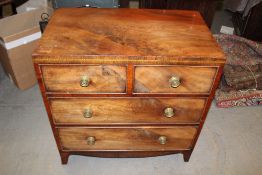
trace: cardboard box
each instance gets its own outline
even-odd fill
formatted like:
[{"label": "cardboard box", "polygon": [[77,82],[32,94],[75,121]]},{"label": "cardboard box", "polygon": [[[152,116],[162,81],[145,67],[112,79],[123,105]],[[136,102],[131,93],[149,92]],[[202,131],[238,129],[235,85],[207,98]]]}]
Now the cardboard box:
[{"label": "cardboard box", "polygon": [[32,53],[35,48],[38,41],[41,36],[39,25],[39,21],[41,20],[41,15],[44,11],[51,15],[53,10],[48,8],[40,8],[38,9],[23,13],[4,18],[0,20],[0,60],[4,69],[6,73],[9,77],[12,82],[19,88],[23,90],[33,86],[36,82],[36,79],[32,61]]}]

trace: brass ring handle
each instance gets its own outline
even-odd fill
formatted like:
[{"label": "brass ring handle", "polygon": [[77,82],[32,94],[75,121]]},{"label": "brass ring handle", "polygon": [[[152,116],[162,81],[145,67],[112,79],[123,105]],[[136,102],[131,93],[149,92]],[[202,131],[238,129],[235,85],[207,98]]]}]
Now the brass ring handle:
[{"label": "brass ring handle", "polygon": [[88,108],[90,109],[85,109],[83,112],[84,119],[85,118],[91,118],[93,115],[92,109]]},{"label": "brass ring handle", "polygon": [[170,85],[172,88],[176,88],[180,86],[181,82],[180,81],[180,77],[177,75],[173,75],[169,80]]},{"label": "brass ring handle", "polygon": [[80,81],[80,86],[83,87],[88,87],[90,83],[90,78],[87,76],[83,76]]},{"label": "brass ring handle", "polygon": [[159,143],[162,145],[166,144],[167,142],[167,137],[165,136],[160,136],[158,139]]},{"label": "brass ring handle", "polygon": [[171,107],[168,107],[164,109],[164,113],[165,117],[169,118],[174,117],[175,113],[175,109]]},{"label": "brass ring handle", "polygon": [[96,141],[96,138],[94,136],[91,136],[87,137],[87,144],[90,145],[94,145]]}]

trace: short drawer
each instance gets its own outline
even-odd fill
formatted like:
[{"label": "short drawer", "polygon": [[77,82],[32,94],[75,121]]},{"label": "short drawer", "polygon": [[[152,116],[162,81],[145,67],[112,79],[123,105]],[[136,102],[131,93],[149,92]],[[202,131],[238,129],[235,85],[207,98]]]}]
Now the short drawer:
[{"label": "short drawer", "polygon": [[134,92],[137,93],[209,93],[211,89],[216,75],[217,69],[216,67],[211,67],[189,66],[135,66],[135,77]]},{"label": "short drawer", "polygon": [[70,65],[67,66],[63,65],[46,65],[41,67],[44,83],[47,92],[70,93],[126,93],[126,66],[101,65],[84,65],[86,66]]},{"label": "short drawer", "polygon": [[56,124],[69,124],[92,125],[133,124],[165,124],[188,123],[198,123],[202,115],[206,101],[206,98],[81,98],[65,99],[55,98],[50,100],[50,105],[53,118]]},{"label": "short drawer", "polygon": [[153,127],[137,128],[71,128],[58,128],[59,137],[62,145],[63,150],[81,151],[98,150],[125,150],[162,151],[184,150],[190,148],[197,131],[197,127],[180,127],[158,128]]}]

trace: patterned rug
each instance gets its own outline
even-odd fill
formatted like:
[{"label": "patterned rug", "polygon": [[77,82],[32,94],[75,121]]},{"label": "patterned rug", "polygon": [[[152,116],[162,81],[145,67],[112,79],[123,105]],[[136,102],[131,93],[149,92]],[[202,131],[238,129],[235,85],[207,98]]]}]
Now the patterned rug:
[{"label": "patterned rug", "polygon": [[222,34],[220,35],[215,35],[216,40],[221,47],[225,53],[227,59],[226,63],[224,67],[223,75],[220,86],[216,93],[215,99],[218,107],[248,106],[255,105],[262,105],[262,44],[234,35],[226,35]]}]

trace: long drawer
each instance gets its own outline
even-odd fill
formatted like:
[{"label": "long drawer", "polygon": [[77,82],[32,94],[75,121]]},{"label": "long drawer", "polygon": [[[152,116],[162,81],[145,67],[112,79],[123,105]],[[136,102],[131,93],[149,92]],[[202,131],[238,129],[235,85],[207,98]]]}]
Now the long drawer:
[{"label": "long drawer", "polygon": [[213,84],[215,76],[216,76],[217,68],[215,67],[188,66],[187,66],[135,66],[135,75],[134,92],[137,93],[203,93],[207,94],[210,93],[211,88]]},{"label": "long drawer", "polygon": [[63,150],[79,151],[112,150],[123,150],[160,151],[164,151],[183,150],[190,149],[193,140],[197,132],[197,128],[193,127],[180,127],[158,128],[154,127],[136,128],[74,128],[76,127],[71,128],[58,128],[59,137],[62,145]]},{"label": "long drawer", "polygon": [[52,98],[49,100],[53,118],[55,124],[73,124],[90,125],[94,124],[99,125],[126,124],[164,124],[187,123],[198,123],[202,115],[206,102],[206,98],[70,98],[65,99],[61,98]]},{"label": "long drawer", "polygon": [[45,65],[40,67],[42,72],[45,87],[47,92],[64,93],[126,93],[126,66],[102,65],[69,65],[71,66],[65,65],[60,65],[58,66],[54,65]]}]

